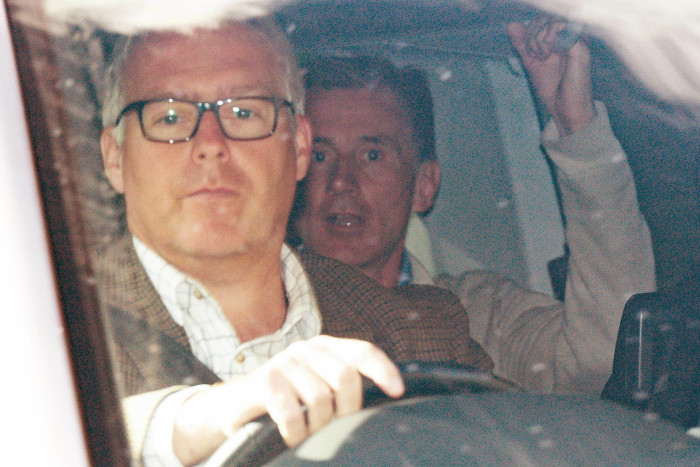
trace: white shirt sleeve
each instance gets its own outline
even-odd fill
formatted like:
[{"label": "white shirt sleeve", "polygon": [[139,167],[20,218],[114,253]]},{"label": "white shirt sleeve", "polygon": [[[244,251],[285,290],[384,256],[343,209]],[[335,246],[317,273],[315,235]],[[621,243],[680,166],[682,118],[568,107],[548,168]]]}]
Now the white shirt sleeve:
[{"label": "white shirt sleeve", "polygon": [[208,385],[198,385],[175,392],[163,399],[154,412],[147,429],[142,452],[143,466],[148,467],[178,467],[182,465],[174,452],[172,438],[177,412],[184,402],[194,394],[209,387]]}]

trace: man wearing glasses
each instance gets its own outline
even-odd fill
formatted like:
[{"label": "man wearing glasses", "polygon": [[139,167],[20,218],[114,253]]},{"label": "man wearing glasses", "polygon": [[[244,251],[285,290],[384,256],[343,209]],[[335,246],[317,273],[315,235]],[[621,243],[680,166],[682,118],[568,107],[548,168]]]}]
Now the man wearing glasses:
[{"label": "man wearing glasses", "polygon": [[101,259],[97,277],[110,312],[123,391],[126,421],[135,457],[149,465],[196,464],[210,455],[226,438],[254,418],[268,412],[288,444],[296,444],[334,418],[361,408],[361,378],[368,377],[390,396],[399,397],[405,389],[393,360],[452,361],[483,369],[491,368],[490,358],[470,337],[466,316],[454,295],[432,287],[403,292],[389,291],[338,262],[304,254],[299,257],[283,244],[296,183],[306,174],[311,152],[311,129],[302,112],[303,89],[289,45],[281,32],[263,21],[231,24],[186,35],[172,32],[151,33],[124,40],[117,48],[109,74],[103,113],[102,154],[107,177],[114,188],[124,195],[129,235],[117,241]]}]

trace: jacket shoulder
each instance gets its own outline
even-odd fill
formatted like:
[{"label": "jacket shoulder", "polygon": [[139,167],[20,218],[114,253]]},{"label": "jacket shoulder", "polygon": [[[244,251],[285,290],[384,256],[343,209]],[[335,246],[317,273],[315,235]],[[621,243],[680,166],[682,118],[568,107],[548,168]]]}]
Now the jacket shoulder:
[{"label": "jacket shoulder", "polygon": [[478,369],[491,369],[492,362],[485,352],[469,335],[468,317],[457,296],[445,289],[429,285],[413,285],[391,288],[383,287],[354,268],[338,261],[307,252],[300,252],[299,256],[312,283],[323,318],[323,332],[333,335],[363,339],[373,342],[381,347],[396,361],[420,360],[434,362],[450,362],[471,366]]}]

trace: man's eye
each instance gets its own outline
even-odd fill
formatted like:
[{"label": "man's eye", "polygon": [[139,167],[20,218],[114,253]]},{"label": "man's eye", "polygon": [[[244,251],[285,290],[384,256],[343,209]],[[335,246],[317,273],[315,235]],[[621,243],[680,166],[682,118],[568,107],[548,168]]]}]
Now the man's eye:
[{"label": "man's eye", "polygon": [[318,151],[313,151],[312,156],[314,161],[317,162],[321,162],[325,161],[327,156],[326,155],[324,152]]},{"label": "man's eye", "polygon": [[371,150],[366,150],[364,153],[364,158],[368,161],[373,162],[371,161],[376,161],[380,159],[382,154],[380,150],[374,149],[369,149]]},{"label": "man's eye", "polygon": [[249,109],[238,107],[234,107],[233,110],[233,115],[235,118],[244,120],[249,119],[253,116],[253,111]]},{"label": "man's eye", "polygon": [[180,123],[181,119],[180,115],[174,112],[169,112],[155,121],[156,124],[170,125],[174,125]]}]

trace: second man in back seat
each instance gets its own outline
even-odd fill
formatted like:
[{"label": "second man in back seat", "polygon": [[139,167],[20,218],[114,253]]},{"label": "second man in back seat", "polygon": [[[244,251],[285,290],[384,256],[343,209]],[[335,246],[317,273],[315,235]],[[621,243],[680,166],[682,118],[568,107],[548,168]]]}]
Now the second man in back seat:
[{"label": "second man in back seat", "polygon": [[618,325],[625,302],[632,294],[655,289],[654,266],[649,231],[638,207],[635,188],[625,154],[612,133],[603,103],[592,101],[589,49],[581,40],[564,53],[553,52],[551,38],[559,25],[553,22],[545,32],[534,36],[523,25],[511,24],[508,30],[533,86],[553,117],[542,133],[542,142],[556,170],[566,218],[566,236],[570,254],[565,303],[521,288],[495,272],[471,271],[460,277],[433,277],[404,247],[410,213],[430,211],[441,180],[435,153],[431,95],[425,76],[416,70],[398,69],[386,60],[367,57],[322,57],[310,64],[307,76],[307,113],[314,130],[312,162],[307,176],[300,186],[297,216],[291,227],[305,248],[353,265],[388,288],[409,283],[435,283],[457,292],[469,315],[471,333],[493,357],[496,372],[527,389],[541,391],[565,390],[599,394],[610,373]]}]

